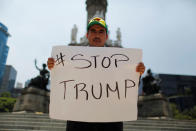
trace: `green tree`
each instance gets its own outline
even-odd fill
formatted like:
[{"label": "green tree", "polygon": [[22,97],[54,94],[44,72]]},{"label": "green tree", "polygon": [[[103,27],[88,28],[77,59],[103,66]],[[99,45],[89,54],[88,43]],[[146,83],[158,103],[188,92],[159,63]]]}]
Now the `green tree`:
[{"label": "green tree", "polygon": [[11,96],[10,92],[4,92],[0,94],[0,97],[11,97]]},{"label": "green tree", "polygon": [[194,119],[195,121],[196,117],[196,106],[192,107],[194,108],[183,110],[185,111],[181,112],[178,110],[176,105],[172,103],[171,105],[170,103],[171,110],[172,108],[173,117],[176,119],[182,119],[180,120],[184,119],[193,120]]},{"label": "green tree", "polygon": [[184,110],[182,113],[182,114],[187,115],[192,117],[192,119],[196,119],[196,106],[192,107],[194,108]]},{"label": "green tree", "polygon": [[11,94],[9,92],[5,92],[1,94],[0,97],[0,112],[11,112],[13,108],[16,101],[16,99],[11,97]]}]

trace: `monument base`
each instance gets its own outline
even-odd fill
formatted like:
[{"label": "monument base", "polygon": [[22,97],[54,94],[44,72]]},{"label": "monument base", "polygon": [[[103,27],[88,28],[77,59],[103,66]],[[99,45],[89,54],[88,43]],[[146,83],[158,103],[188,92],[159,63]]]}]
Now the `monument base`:
[{"label": "monument base", "polygon": [[160,118],[168,118],[172,117],[172,114],[170,109],[168,100],[162,95],[162,94],[159,93],[155,94],[147,96],[139,96],[138,105],[138,116],[141,117],[147,117],[151,118],[153,117],[158,118],[162,119]]},{"label": "monument base", "polygon": [[35,112],[39,112],[48,113],[49,111],[49,101],[50,92],[48,91],[43,90],[38,88],[32,87],[27,87],[29,88],[25,88],[22,92],[21,96],[19,96],[14,106],[13,111],[16,112],[20,111]]}]

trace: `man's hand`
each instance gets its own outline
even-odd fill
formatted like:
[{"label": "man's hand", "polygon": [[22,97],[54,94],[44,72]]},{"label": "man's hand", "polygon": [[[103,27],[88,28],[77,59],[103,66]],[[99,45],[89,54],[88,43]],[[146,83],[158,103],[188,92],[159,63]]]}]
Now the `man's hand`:
[{"label": "man's hand", "polygon": [[135,71],[140,73],[140,77],[145,71],[145,67],[143,63],[141,62],[137,65],[136,69],[137,70]]},{"label": "man's hand", "polygon": [[50,71],[53,67],[54,69],[55,62],[54,58],[48,58],[47,65],[49,70],[50,68]]}]

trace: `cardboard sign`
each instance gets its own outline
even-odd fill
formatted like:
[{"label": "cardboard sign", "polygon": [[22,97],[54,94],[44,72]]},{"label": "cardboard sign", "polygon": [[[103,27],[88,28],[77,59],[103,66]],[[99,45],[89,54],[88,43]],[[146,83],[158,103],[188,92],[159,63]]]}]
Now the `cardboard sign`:
[{"label": "cardboard sign", "polygon": [[50,113],[49,111],[50,118],[66,120],[78,121],[93,122],[107,122],[126,121],[137,120],[137,105],[138,93],[139,73],[135,71],[138,63],[142,61],[142,51],[139,49],[131,49],[108,47],[95,47],[55,46],[52,50],[52,56],[55,60],[55,66],[51,72],[51,83],[50,106]]}]

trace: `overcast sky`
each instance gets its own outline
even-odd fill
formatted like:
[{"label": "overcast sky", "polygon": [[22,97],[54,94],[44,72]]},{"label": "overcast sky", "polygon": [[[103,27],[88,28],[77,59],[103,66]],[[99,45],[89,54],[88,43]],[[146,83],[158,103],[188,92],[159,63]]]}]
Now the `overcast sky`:
[{"label": "overcast sky", "polygon": [[[116,31],[119,26],[122,33],[122,45],[126,48],[141,48],[143,51],[143,61],[147,69],[151,68],[154,73],[164,73],[190,75],[196,75],[196,0],[108,0],[108,6],[106,16],[106,21],[109,26],[110,33],[110,37],[112,40],[116,40]],[[34,59],[38,59],[38,66],[41,68],[42,63],[46,62],[51,53],[52,46],[57,45],[66,45],[70,43],[71,31],[75,23],[78,28],[77,41],[79,42],[80,37],[84,36],[86,32],[86,23],[87,15],[85,1],[87,0],[0,0],[0,21],[7,26],[11,36],[8,40],[8,46],[10,47],[7,64],[13,65],[17,72],[17,81],[24,83],[25,81],[34,77],[39,73],[34,66]]]}]

